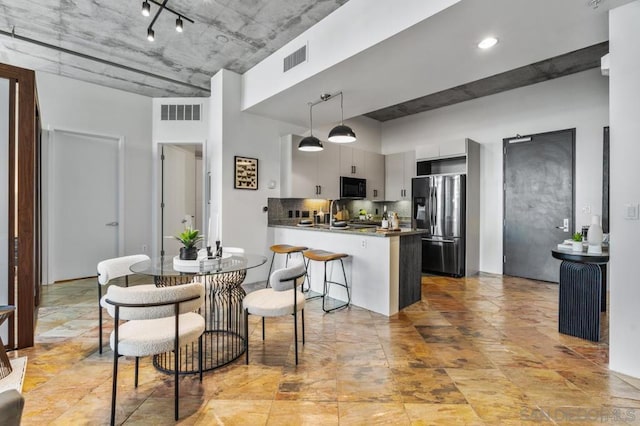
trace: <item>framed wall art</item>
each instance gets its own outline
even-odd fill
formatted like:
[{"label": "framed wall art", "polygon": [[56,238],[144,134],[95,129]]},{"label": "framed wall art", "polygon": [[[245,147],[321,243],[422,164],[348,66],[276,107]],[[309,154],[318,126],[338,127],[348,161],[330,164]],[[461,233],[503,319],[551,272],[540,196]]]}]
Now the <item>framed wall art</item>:
[{"label": "framed wall art", "polygon": [[234,189],[243,189],[258,190],[258,159],[239,156],[234,156]]}]

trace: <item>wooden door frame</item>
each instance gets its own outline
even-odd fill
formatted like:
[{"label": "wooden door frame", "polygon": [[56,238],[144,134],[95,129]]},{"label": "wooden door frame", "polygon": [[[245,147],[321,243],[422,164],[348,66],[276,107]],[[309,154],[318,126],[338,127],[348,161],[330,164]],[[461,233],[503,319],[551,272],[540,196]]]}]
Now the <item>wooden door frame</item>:
[{"label": "wooden door frame", "polygon": [[[560,130],[523,135],[518,135],[507,138],[503,138],[503,174],[502,178],[503,184],[502,198],[503,204],[502,249],[503,254],[502,273],[504,274],[505,264],[504,260],[506,255],[505,251],[506,241],[505,231],[506,209],[505,195],[506,189],[506,182],[505,180],[507,163],[506,160],[506,148],[511,140],[527,138],[532,138],[536,136],[549,135],[567,132],[571,132],[572,142],[572,168],[571,172],[572,180],[572,195],[571,218],[572,223],[570,224],[575,230],[576,222],[576,210],[575,206],[576,198],[576,128],[570,128]],[[574,232],[570,232],[570,236],[572,236]],[[551,250],[552,246],[548,249]]]},{"label": "wooden door frame", "polygon": [[[16,306],[16,312],[9,320],[9,336],[8,347],[13,348],[22,348],[33,346],[37,303],[36,296],[36,287],[40,285],[38,271],[41,260],[39,256],[37,223],[39,214],[37,210],[38,184],[37,174],[40,151],[37,139],[38,109],[35,75],[33,71],[0,63],[0,78],[10,79],[10,116],[9,159],[17,159],[17,171],[15,161],[9,161],[9,234],[15,238],[15,229],[17,225],[17,254],[15,248],[13,238],[9,238],[8,254],[9,278],[9,302]],[[16,201],[13,188],[18,184],[18,198]],[[16,129],[15,104],[18,100]],[[17,95],[15,91],[15,82],[18,86]],[[17,288],[13,284],[17,278]],[[15,215],[16,207],[19,214]]]}]

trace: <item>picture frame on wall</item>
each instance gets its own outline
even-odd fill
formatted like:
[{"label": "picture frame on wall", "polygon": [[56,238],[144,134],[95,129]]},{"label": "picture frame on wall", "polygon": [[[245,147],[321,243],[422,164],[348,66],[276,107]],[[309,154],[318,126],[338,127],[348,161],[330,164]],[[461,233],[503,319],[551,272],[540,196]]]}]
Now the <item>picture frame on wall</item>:
[{"label": "picture frame on wall", "polygon": [[240,156],[234,156],[234,189],[241,189],[258,190],[258,159]]}]

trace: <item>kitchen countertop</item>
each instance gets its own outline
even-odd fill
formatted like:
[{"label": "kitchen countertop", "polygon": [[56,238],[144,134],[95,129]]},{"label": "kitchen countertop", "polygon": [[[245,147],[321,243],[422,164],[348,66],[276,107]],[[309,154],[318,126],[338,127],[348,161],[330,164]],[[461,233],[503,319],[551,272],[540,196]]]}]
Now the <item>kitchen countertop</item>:
[{"label": "kitchen countertop", "polygon": [[375,226],[362,226],[350,224],[350,226],[343,229],[338,229],[334,228],[330,229],[328,225],[324,224],[320,224],[311,226],[303,226],[280,224],[270,224],[269,227],[280,228],[284,228],[317,232],[325,232],[356,235],[364,235],[374,237],[382,237],[405,236],[426,234],[428,230],[421,229],[401,228],[401,231],[383,232],[377,232]]}]

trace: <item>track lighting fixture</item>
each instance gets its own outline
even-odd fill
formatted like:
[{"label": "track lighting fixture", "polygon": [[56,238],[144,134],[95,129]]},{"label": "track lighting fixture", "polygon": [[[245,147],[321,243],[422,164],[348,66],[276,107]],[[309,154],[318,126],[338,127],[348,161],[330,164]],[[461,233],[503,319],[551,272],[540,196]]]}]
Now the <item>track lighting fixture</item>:
[{"label": "track lighting fixture", "polygon": [[184,28],[184,24],[183,20],[186,20],[193,24],[195,22],[183,14],[172,9],[167,6],[168,0],[162,0],[162,2],[155,0],[144,0],[142,4],[142,14],[145,16],[150,16],[150,3],[153,3],[159,7],[147,29],[147,38],[150,42],[154,40],[154,35],[153,26],[161,12],[165,10],[177,16],[175,28],[177,32],[183,32]]},{"label": "track lighting fixture", "polygon": [[142,10],[141,12],[143,16],[148,17],[150,16],[150,5],[148,1],[146,0],[144,0],[142,4]]}]

